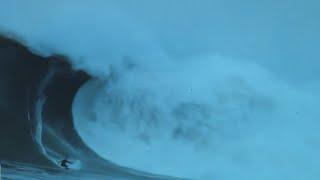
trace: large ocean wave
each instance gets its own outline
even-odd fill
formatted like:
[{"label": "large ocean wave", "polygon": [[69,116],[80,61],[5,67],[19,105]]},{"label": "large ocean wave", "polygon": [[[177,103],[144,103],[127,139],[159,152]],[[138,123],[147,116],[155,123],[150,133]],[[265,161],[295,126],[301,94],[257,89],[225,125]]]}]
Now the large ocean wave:
[{"label": "large ocean wave", "polygon": [[[86,2],[62,1],[32,1],[31,5],[26,2],[2,1],[5,9],[0,12],[0,30],[2,37],[0,41],[1,74],[0,96],[1,124],[3,144],[0,157],[8,162],[18,161],[46,167],[58,168],[60,160],[67,157],[74,162],[71,167],[75,171],[110,175],[120,178],[134,178],[138,179],[178,177],[182,178],[211,179],[312,179],[318,177],[320,137],[318,131],[320,114],[316,106],[320,99],[318,78],[311,78],[305,83],[293,83],[296,78],[285,73],[281,74],[270,65],[252,60],[244,60],[217,54],[214,49],[199,53],[200,47],[189,45],[187,40],[182,40],[186,45],[185,50],[172,48],[172,40],[161,40],[161,36],[144,21],[120,4],[102,1]],[[170,38],[179,37],[179,32],[172,30]],[[319,65],[306,62],[306,66],[310,67]],[[191,49],[195,49],[192,55],[185,52]]]}]

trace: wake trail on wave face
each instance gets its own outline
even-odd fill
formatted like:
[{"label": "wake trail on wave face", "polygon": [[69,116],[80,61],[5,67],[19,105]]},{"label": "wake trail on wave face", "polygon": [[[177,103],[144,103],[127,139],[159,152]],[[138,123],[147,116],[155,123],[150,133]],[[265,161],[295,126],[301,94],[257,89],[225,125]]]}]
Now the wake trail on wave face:
[{"label": "wake trail on wave face", "polygon": [[[47,98],[44,92],[46,88],[55,75],[57,70],[53,67],[54,68],[49,69],[48,73],[44,77],[41,82],[37,90],[37,99],[36,97],[35,107],[29,107],[28,114],[31,114],[33,110],[35,117],[34,122],[30,122],[34,127],[31,133],[32,137],[38,148],[41,153],[45,156],[54,164],[60,167],[60,161],[64,158],[66,158],[66,153],[71,154],[73,158],[76,157],[80,157],[79,152],[69,144],[66,140],[61,137],[55,131],[51,129],[52,127],[44,122],[44,116],[43,118],[44,109],[47,99]],[[78,160],[72,159],[73,163],[70,166],[71,169],[81,169],[81,162]],[[54,143],[49,143],[44,141],[43,136],[44,138],[44,131],[50,133],[50,137],[54,139]],[[61,148],[59,153],[56,149],[50,147],[56,144],[60,144]],[[32,121],[32,120],[29,115],[29,120]],[[62,148],[65,151],[61,151]],[[69,159],[70,161],[70,156]]]},{"label": "wake trail on wave face", "polygon": [[[170,57],[145,25],[133,19],[117,5],[101,1],[94,1],[89,4],[82,2],[75,6],[73,1],[59,1],[52,3],[35,0],[32,7],[20,2],[17,7],[14,1],[3,1],[7,8],[0,12],[0,30],[7,35],[17,38],[38,54],[45,56],[60,54],[67,56],[71,61],[75,69],[82,69],[95,77],[80,89],[73,103],[73,115],[75,128],[85,143],[94,151],[102,157],[123,166],[154,173],[183,177],[205,179],[277,179],[299,178],[312,179],[319,176],[318,170],[320,158],[317,154],[320,146],[320,136],[317,132],[319,113],[316,109],[316,103],[319,99],[319,94],[289,85],[263,67],[253,62],[230,59],[210,52],[206,55],[199,55],[182,60]],[[24,8],[25,15],[15,13],[17,9]],[[38,8],[42,15],[37,12],[34,8]]]}]

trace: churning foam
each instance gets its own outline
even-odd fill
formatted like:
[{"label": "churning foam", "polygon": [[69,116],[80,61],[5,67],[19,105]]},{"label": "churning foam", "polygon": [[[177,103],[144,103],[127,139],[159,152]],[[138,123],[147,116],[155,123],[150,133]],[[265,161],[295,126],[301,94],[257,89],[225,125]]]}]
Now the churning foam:
[{"label": "churning foam", "polygon": [[272,178],[289,178],[297,176],[304,177],[317,177],[316,164],[320,164],[315,161],[319,137],[316,132],[318,113],[312,110],[313,105],[313,96],[295,89],[278,80],[260,67],[243,62],[237,62],[220,57],[207,57],[207,61],[198,57],[194,62],[181,64],[171,71],[161,72],[151,72],[147,74],[138,71],[116,75],[106,81],[92,80],[85,85],[79,92],[74,103],[73,112],[76,127],[80,135],[88,145],[103,157],[112,161],[129,167],[160,174],[166,174],[183,177],[232,179],[235,177],[267,179]]},{"label": "churning foam", "polygon": [[157,40],[146,27],[131,18],[117,6],[103,1],[95,1],[90,3],[70,1],[35,1],[29,5],[24,2],[4,0],[2,4],[7,7],[0,12],[0,32],[14,36],[27,45],[33,51],[44,56],[55,54],[62,54],[70,58],[75,68],[82,69],[96,77],[81,88],[76,97],[73,109],[74,122],[78,132],[87,145],[101,156],[120,165],[155,173],[184,177],[207,179],[316,179],[320,174],[317,170],[320,164],[320,136],[317,132],[319,125],[319,113],[316,109],[320,94],[290,86],[263,68],[252,62],[241,61],[213,55],[200,55],[181,60],[171,58],[157,42]]}]

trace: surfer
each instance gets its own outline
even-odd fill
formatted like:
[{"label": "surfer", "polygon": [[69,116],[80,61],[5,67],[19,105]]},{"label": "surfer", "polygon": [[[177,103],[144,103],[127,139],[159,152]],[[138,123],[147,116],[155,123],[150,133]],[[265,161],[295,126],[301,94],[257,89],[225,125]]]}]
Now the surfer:
[{"label": "surfer", "polygon": [[69,169],[68,165],[69,164],[67,163],[72,164],[72,162],[68,161],[66,157],[65,159],[63,159],[60,163],[61,167],[63,167],[68,170]]}]

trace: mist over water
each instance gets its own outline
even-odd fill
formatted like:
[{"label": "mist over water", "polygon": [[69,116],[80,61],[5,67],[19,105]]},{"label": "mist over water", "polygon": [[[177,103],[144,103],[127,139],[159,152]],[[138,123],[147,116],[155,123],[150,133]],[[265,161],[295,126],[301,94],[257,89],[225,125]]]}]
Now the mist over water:
[{"label": "mist over water", "polygon": [[320,24],[314,20],[320,15],[314,11],[313,7],[320,4],[311,2],[279,3],[271,1],[264,5],[246,1],[242,5],[238,2],[202,1],[169,2],[165,1],[151,3],[147,1],[136,3],[129,1],[92,1],[88,2],[68,1],[37,1],[23,2],[3,0],[0,15],[0,30],[2,34],[15,38],[25,44],[34,52],[43,56],[59,54],[69,57],[75,69],[84,70],[94,77],[79,90],[73,104],[73,116],[76,129],[79,135],[88,146],[102,157],[122,166],[153,173],[182,177],[204,179],[315,179],[320,176],[318,169],[320,162],[320,136],[318,132],[320,114],[316,105],[320,101],[319,87],[319,72],[320,64],[315,50],[319,47]]}]

